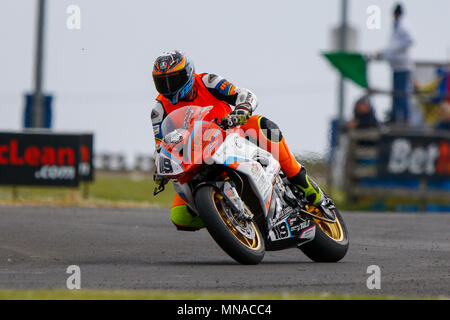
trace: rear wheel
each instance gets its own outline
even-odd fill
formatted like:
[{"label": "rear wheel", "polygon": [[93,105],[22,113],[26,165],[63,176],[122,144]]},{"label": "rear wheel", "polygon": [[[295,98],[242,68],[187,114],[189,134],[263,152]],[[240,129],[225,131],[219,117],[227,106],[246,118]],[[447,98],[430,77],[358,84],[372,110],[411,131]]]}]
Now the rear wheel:
[{"label": "rear wheel", "polygon": [[[242,264],[258,264],[263,259],[265,252],[265,248],[263,238],[257,225],[252,221],[247,221],[237,218],[228,207],[222,195],[213,186],[204,186],[197,191],[195,197],[195,202],[201,218],[211,236],[222,249],[235,260]],[[244,209],[250,211],[246,205]]]},{"label": "rear wheel", "polygon": [[[336,220],[334,223],[328,222],[318,219],[312,218],[316,226],[316,231],[315,238],[311,241],[300,246],[300,250],[313,261],[318,262],[336,262],[340,260],[345,256],[349,246],[349,238],[347,229],[342,217],[339,212],[335,209]],[[312,206],[308,206],[307,209],[311,213],[320,217],[324,217],[323,213],[321,212],[319,208]]]}]

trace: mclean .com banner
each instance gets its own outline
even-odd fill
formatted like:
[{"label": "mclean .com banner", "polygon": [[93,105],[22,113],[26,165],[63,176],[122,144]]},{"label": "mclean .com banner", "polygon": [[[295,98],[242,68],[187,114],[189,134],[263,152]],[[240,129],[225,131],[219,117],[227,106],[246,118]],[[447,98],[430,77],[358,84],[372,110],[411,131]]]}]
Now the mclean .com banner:
[{"label": "mclean .com banner", "polygon": [[421,177],[444,178],[450,178],[450,135],[434,136],[428,136],[410,135],[406,136],[389,134],[381,135],[379,147],[379,175],[395,176],[400,177]]},{"label": "mclean .com banner", "polygon": [[37,185],[60,186],[78,186],[80,181],[92,181],[93,177],[92,154],[93,138],[92,134],[72,134],[13,132],[0,132],[0,184],[13,185]]}]

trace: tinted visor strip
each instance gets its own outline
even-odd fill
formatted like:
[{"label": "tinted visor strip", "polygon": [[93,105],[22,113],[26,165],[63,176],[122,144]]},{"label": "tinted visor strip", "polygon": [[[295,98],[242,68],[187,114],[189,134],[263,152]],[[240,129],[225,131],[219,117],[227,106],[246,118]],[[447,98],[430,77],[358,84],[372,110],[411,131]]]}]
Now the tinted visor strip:
[{"label": "tinted visor strip", "polygon": [[172,94],[181,89],[184,84],[188,81],[188,76],[185,69],[181,71],[174,74],[154,76],[155,82],[156,87],[159,92],[163,94]]}]

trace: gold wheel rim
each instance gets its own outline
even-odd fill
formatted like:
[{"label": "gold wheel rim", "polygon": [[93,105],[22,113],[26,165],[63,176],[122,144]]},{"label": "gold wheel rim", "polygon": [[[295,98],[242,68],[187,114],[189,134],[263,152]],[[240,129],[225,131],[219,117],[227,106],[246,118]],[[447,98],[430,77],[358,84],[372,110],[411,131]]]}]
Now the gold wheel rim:
[{"label": "gold wheel rim", "polygon": [[[238,230],[235,227],[228,218],[226,214],[221,201],[224,197],[218,193],[214,190],[212,193],[213,202],[218,213],[221,219],[227,227],[238,240],[244,245],[250,249],[255,250],[259,250],[261,246],[261,241],[259,233],[253,221],[249,222],[250,227],[252,228],[255,233],[255,236],[252,240],[244,235]],[[246,205],[246,210],[249,210]]]},{"label": "gold wheel rim", "polygon": [[[316,223],[327,236],[338,242],[342,241],[344,238],[344,234],[342,226],[339,220],[336,217],[336,221],[332,223],[324,221],[319,219],[313,218]],[[319,208],[315,207],[316,206],[307,205],[306,207],[307,211],[315,215],[322,217],[325,217],[322,213]]]}]

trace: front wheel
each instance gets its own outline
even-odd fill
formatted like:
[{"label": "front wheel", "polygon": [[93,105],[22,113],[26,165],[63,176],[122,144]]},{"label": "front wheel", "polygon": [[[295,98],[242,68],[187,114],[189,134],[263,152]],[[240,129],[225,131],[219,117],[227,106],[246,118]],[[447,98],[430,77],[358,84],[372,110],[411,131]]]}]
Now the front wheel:
[{"label": "front wheel", "polygon": [[[300,250],[313,261],[318,262],[336,262],[342,259],[346,255],[349,245],[349,238],[347,229],[343,219],[339,212],[335,208],[336,221],[332,223],[313,218],[316,228],[315,239],[300,246]],[[306,209],[313,214],[324,217],[319,208],[310,206]]]},{"label": "front wheel", "polygon": [[[213,186],[203,186],[196,192],[195,201],[198,212],[208,231],[217,244],[230,256],[239,263],[244,264],[257,264],[262,261],[265,253],[265,248],[263,238],[257,225],[252,221],[245,221],[237,219],[226,204],[222,195]],[[249,209],[245,205],[245,211]]]}]

